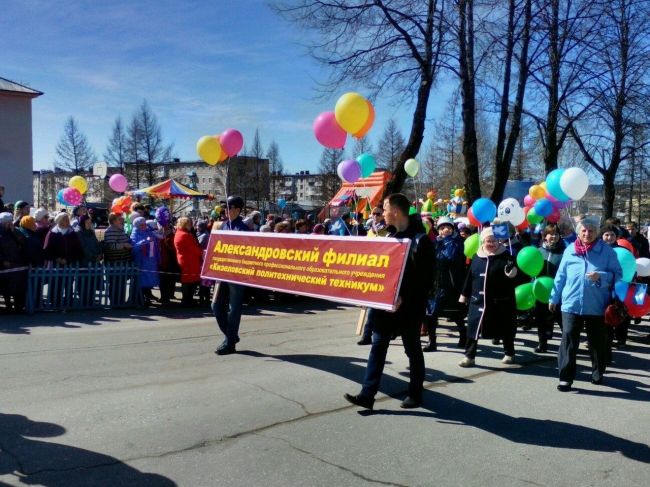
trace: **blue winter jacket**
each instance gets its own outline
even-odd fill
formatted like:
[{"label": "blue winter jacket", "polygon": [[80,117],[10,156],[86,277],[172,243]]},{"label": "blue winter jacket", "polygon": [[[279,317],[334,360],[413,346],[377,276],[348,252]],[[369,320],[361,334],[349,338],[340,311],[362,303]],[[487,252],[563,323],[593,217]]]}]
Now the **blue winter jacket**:
[{"label": "blue winter jacket", "polygon": [[[622,270],[615,253],[611,247],[605,244],[602,240],[598,240],[586,257],[577,255],[575,251],[575,244],[569,245],[564,253],[554,280],[554,286],[551,294],[550,303],[557,304],[561,302],[561,311],[574,314],[583,315],[602,316],[611,299],[614,283],[622,278]],[[587,272],[598,272],[601,280],[594,282],[586,277]]]}]

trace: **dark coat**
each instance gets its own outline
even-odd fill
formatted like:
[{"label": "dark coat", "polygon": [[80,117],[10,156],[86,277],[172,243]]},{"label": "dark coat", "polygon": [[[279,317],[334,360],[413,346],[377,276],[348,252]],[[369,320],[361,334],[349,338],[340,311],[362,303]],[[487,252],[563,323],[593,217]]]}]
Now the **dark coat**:
[{"label": "dark coat", "polygon": [[25,251],[26,261],[33,267],[42,267],[44,264],[44,255],[43,244],[37,232],[24,228],[18,229],[25,238]]},{"label": "dark coat", "polygon": [[432,286],[435,261],[433,244],[427,236],[421,222],[414,219],[409,219],[409,225],[404,232],[391,232],[387,236],[397,238],[407,238],[412,240],[411,249],[408,255],[403,276],[398,294],[403,301],[395,313],[381,310],[377,310],[375,315],[377,328],[387,333],[400,334],[408,327],[420,327],[425,314],[427,297]]},{"label": "dark coat", "polygon": [[562,239],[560,239],[556,246],[550,249],[540,246],[539,250],[544,258],[544,266],[538,277],[547,276],[554,278],[556,274],[566,247]]},{"label": "dark coat", "polygon": [[466,270],[463,240],[455,233],[453,235],[437,240],[435,250],[436,255],[435,268],[435,292],[434,296],[435,304],[435,313],[440,316],[442,310],[458,310],[458,301],[464,282]]},{"label": "dark coat", "polygon": [[[496,255],[488,256],[480,250],[472,260],[465,282],[462,295],[469,299],[468,326],[467,335],[477,340],[479,336],[486,338],[500,338],[504,336],[514,336],[516,329],[516,308],[515,291],[516,283],[514,278],[517,273],[514,260],[503,246]],[[506,266],[510,272],[506,275]]]},{"label": "dark coat", "polygon": [[83,257],[83,251],[77,234],[71,229],[65,235],[58,230],[58,227],[54,227],[47,235],[44,246],[45,259],[49,261],[54,261],[57,259],[65,259],[66,264],[78,263]]},{"label": "dark coat", "polygon": [[102,249],[101,245],[97,239],[94,230],[84,230],[80,229],[76,231],[76,233],[79,239],[83,254],[83,256],[80,260],[82,265],[93,264],[99,261],[102,253]]}]

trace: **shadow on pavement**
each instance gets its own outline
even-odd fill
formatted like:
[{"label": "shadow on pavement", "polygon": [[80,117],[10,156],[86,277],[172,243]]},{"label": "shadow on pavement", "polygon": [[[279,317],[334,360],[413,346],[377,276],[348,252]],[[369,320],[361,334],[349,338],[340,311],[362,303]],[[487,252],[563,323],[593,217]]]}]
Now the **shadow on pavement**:
[{"label": "shadow on pavement", "polygon": [[51,423],[33,421],[22,415],[0,413],[0,475],[12,475],[23,484],[31,485],[54,486],[110,485],[115,486],[150,486],[171,487],[177,484],[162,475],[143,473],[111,456],[75,447],[48,441],[41,441],[33,438],[50,438],[63,435],[66,431],[62,426]]},{"label": "shadow on pavement", "polygon": [[[361,416],[370,416],[377,414],[419,416],[430,417],[440,422],[474,427],[488,432],[513,442],[553,448],[574,449],[590,451],[619,452],[628,458],[645,463],[650,462],[650,446],[625,439],[588,427],[555,420],[545,420],[523,417],[515,417],[455,398],[426,388],[423,395],[423,405],[421,409],[412,411],[403,410],[397,411],[390,410],[360,411]],[[254,357],[275,359],[320,370],[337,375],[349,380],[358,382],[362,381],[366,362],[356,357],[348,357],[298,354],[294,355],[269,355],[251,351],[240,353]],[[393,376],[383,375],[380,391],[392,397],[406,397],[407,382]],[[533,370],[525,371],[519,369],[520,373],[529,373]],[[550,374],[546,370],[543,375]]]}]

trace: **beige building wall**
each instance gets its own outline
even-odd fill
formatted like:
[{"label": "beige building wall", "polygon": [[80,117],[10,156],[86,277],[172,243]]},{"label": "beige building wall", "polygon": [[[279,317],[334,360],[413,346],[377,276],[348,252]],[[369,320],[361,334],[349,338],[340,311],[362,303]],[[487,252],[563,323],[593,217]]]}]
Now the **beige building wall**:
[{"label": "beige building wall", "polygon": [[31,98],[0,91],[0,185],[5,186],[5,194],[3,199],[6,204],[20,200],[25,200],[33,204],[32,170],[33,166]]}]

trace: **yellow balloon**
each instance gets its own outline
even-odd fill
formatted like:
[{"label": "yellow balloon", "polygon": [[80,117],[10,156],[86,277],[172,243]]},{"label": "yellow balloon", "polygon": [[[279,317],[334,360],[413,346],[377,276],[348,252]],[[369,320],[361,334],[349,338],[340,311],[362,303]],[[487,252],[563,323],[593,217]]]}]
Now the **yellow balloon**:
[{"label": "yellow balloon", "polygon": [[81,194],[85,194],[88,188],[87,182],[86,179],[81,176],[76,175],[71,178],[70,178],[68,186],[72,188],[76,188]]},{"label": "yellow balloon", "polygon": [[210,165],[214,165],[219,162],[222,154],[221,144],[217,138],[213,136],[202,136],[197,143],[197,153],[201,159]]},{"label": "yellow balloon", "polygon": [[367,122],[370,115],[370,110],[368,101],[361,94],[350,92],[341,96],[337,102],[335,108],[335,118],[339,125],[347,132],[353,134],[360,132]]},{"label": "yellow balloon", "polygon": [[547,189],[546,181],[544,181],[539,184],[539,185],[546,193]]},{"label": "yellow balloon", "polygon": [[464,190],[459,188],[454,191],[454,196],[456,197],[460,197],[464,196]]},{"label": "yellow balloon", "polygon": [[546,191],[539,185],[534,185],[529,188],[529,195],[536,200],[539,199],[544,198],[546,194]]}]

